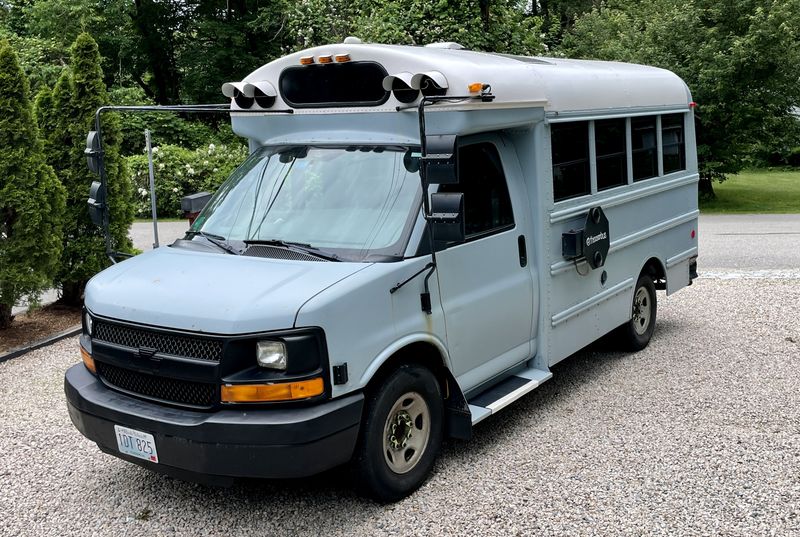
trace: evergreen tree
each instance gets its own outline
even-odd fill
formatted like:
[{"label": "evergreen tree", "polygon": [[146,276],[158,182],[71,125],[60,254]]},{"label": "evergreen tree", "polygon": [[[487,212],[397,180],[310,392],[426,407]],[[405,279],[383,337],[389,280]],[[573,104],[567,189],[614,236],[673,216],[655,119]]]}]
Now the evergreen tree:
[{"label": "evergreen tree", "polygon": [[[64,246],[57,281],[61,288],[63,304],[80,305],[83,290],[88,279],[108,265],[102,231],[91,223],[86,202],[90,184],[98,178],[88,170],[83,151],[87,132],[94,129],[94,119],[97,108],[108,103],[108,97],[104,83],[98,47],[90,35],[83,33],[78,36],[71,50],[71,67],[61,75],[50,100],[52,107],[50,112],[42,110],[38,113],[43,127],[48,121],[52,130],[47,135],[48,157],[67,189],[67,208],[64,232]],[[118,251],[131,251],[132,246],[128,236],[128,230],[134,218],[131,182],[119,150],[121,135],[118,118],[113,115],[104,115],[102,127],[105,166],[107,178],[112,248]],[[48,101],[43,95],[42,102]]]},{"label": "evergreen tree", "polygon": [[61,229],[64,206],[64,189],[49,166],[45,162],[38,131],[28,96],[29,86],[15,54],[6,40],[0,43],[0,150],[0,329],[8,327],[12,320],[12,307],[22,297],[34,295],[50,285],[61,253]]}]

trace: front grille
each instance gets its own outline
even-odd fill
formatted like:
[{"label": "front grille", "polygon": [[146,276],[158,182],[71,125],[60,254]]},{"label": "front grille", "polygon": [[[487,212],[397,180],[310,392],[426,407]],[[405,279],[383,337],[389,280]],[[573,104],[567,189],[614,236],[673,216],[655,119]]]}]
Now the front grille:
[{"label": "front grille", "polygon": [[268,245],[251,245],[242,255],[246,256],[286,260],[309,261],[314,261],[318,262],[325,261],[324,259],[313,255],[284,248],[276,247]]},{"label": "front grille", "polygon": [[97,372],[106,384],[123,391],[153,399],[198,407],[210,407],[215,404],[217,397],[217,389],[215,384],[202,383],[155,376],[141,373],[96,361]]},{"label": "front grille", "polygon": [[170,355],[219,362],[222,356],[223,348],[223,341],[189,336],[166,334],[143,329],[135,328],[113,324],[101,321],[95,321],[93,331],[93,339],[135,349],[142,347],[156,349],[157,352]]}]

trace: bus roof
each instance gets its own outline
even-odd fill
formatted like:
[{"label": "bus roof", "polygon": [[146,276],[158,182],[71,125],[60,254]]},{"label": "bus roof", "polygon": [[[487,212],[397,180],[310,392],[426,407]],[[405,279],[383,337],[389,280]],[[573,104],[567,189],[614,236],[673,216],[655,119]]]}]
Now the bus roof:
[{"label": "bus roof", "polygon": [[[450,109],[481,107],[541,107],[551,114],[612,110],[673,108],[688,108],[692,98],[686,85],[675,73],[659,68],[625,63],[542,57],[526,57],[464,50],[452,43],[436,44],[421,47],[346,42],[307,49],[277,59],[254,71],[241,82],[225,86],[241,88],[247,83],[259,85],[275,98],[274,109],[290,107],[279,90],[281,75],[286,68],[301,66],[301,58],[319,65],[320,57],[345,58],[351,62],[374,62],[381,65],[389,77],[397,76],[400,80],[413,85],[414,76],[428,75],[447,87],[447,95],[466,95],[469,85],[477,82],[490,85],[496,99],[491,103],[452,102],[441,106]],[[394,111],[404,104],[391,95],[385,102],[369,107],[300,107],[294,113],[330,113]],[[232,100],[232,111],[239,107]],[[359,80],[351,80],[349,84],[358,84]]]}]

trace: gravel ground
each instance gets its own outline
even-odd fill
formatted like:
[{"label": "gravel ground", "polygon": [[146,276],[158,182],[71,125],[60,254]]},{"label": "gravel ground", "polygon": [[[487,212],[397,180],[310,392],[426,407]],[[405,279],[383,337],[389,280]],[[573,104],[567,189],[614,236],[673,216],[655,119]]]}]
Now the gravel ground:
[{"label": "gravel ground", "polygon": [[448,442],[431,479],[415,495],[394,505],[380,506],[353,494],[345,469],[302,481],[243,482],[230,489],[213,489],[160,476],[101,453],[72,427],[65,408],[62,380],[65,369],[79,360],[75,338],[0,365],[0,534],[5,535],[272,535],[605,535],[609,534],[770,535],[800,534],[800,322],[797,315],[799,280],[701,279],[691,288],[661,301],[656,337],[645,351],[631,355],[608,352],[598,345],[555,366],[553,380],[477,427],[472,442]]}]

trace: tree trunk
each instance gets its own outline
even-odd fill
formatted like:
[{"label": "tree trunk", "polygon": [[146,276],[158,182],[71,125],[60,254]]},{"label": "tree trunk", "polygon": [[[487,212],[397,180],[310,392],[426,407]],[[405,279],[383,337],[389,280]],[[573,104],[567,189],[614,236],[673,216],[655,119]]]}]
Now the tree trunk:
[{"label": "tree trunk", "polygon": [[0,304],[0,330],[4,329],[9,327],[14,317],[12,314],[12,305]]},{"label": "tree trunk", "polygon": [[702,177],[701,175],[698,186],[699,194],[699,199],[709,201],[715,199],[716,197],[713,187],[713,183],[711,177]]},{"label": "tree trunk", "polygon": [[64,305],[78,307],[82,305],[83,301],[83,294],[86,282],[66,282],[62,283],[62,294],[59,302]]}]

